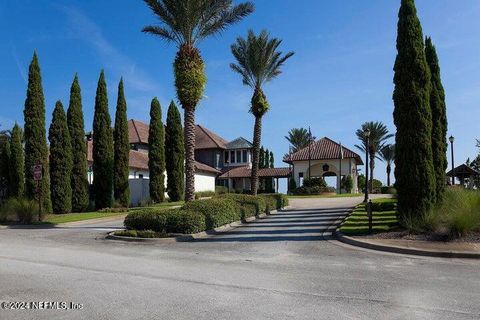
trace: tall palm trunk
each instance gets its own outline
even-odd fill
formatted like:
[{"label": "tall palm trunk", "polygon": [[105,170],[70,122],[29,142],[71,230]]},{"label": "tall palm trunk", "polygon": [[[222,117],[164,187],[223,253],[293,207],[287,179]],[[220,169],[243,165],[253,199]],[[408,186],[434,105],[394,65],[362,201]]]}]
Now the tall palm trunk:
[{"label": "tall palm trunk", "polygon": [[185,152],[185,177],[186,181],[185,188],[185,201],[193,201],[195,198],[195,158],[194,154],[195,144],[195,109],[191,107],[184,107],[184,123],[185,127],[184,130]]},{"label": "tall palm trunk", "polygon": [[252,195],[256,196],[258,188],[258,175],[259,159],[261,139],[262,124],[262,120],[261,116],[255,116],[255,120],[253,140],[253,156],[251,176],[251,187]]},{"label": "tall palm trunk", "polygon": [[390,187],[391,183],[390,177],[391,173],[391,165],[392,164],[388,163],[386,168],[387,174],[387,186]]},{"label": "tall palm trunk", "polygon": [[200,55],[199,50],[188,45],[182,45],[177,54],[174,65],[175,71],[175,84],[177,91],[177,95],[181,104],[184,109],[184,132],[185,154],[185,201],[190,201],[194,200],[195,186],[195,158],[194,154],[195,144],[195,109],[202,96],[206,80],[204,68],[204,63]]}]

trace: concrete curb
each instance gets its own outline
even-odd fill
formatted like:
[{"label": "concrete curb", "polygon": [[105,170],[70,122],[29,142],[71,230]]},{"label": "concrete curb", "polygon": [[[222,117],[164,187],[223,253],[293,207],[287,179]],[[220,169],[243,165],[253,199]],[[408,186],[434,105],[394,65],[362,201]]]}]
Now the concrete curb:
[{"label": "concrete curb", "polygon": [[368,249],[386,252],[403,254],[423,256],[433,257],[452,258],[480,259],[480,253],[471,252],[455,251],[449,251],[427,250],[416,248],[412,248],[397,246],[391,246],[379,244],[375,244],[370,242],[364,241],[350,237],[345,235],[340,232],[334,232],[335,238],[341,242],[354,246],[360,247]]},{"label": "concrete curb", "polygon": [[[112,240],[117,240],[131,242],[142,242],[159,243],[163,243],[184,242],[193,241],[197,239],[203,239],[215,236],[222,233],[227,232],[238,227],[264,218],[269,216],[265,213],[259,215],[246,218],[244,222],[242,221],[236,221],[229,224],[225,225],[209,230],[193,234],[175,234],[171,237],[165,238],[146,238],[132,237],[118,236],[114,235],[115,231],[108,233],[105,239]],[[275,214],[279,210],[272,210],[269,215]]]}]

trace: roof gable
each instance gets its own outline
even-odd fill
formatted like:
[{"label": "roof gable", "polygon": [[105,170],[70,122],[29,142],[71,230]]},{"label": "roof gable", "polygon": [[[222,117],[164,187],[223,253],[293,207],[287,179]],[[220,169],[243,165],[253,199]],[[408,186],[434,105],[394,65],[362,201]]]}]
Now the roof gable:
[{"label": "roof gable", "polygon": [[253,144],[249,142],[249,141],[242,137],[240,137],[228,143],[226,146],[227,149],[248,149],[253,148]]},{"label": "roof gable", "polygon": [[326,137],[324,137],[311,144],[311,146],[308,146],[292,154],[286,155],[283,161],[289,163],[296,161],[305,161],[310,159],[315,160],[340,159],[340,150],[343,149],[343,158],[352,158],[357,160],[357,164],[363,164],[361,157],[356,153],[334,141]]},{"label": "roof gable", "polygon": [[200,125],[196,125],[195,132],[195,149],[225,149],[228,142],[224,139],[211,131]]},{"label": "roof gable", "polygon": [[129,143],[134,144],[140,143],[142,144],[146,144],[148,143],[149,133],[149,125],[143,122],[137,120],[131,119],[128,122],[128,127]]}]

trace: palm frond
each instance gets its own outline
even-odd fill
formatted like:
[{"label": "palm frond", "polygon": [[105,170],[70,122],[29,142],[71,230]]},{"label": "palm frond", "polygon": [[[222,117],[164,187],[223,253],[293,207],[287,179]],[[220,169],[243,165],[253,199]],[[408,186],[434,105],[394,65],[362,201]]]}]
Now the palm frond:
[{"label": "palm frond", "polygon": [[282,41],[276,38],[271,38],[266,30],[262,30],[258,36],[251,30],[248,33],[247,38],[239,37],[231,47],[232,53],[237,63],[231,68],[243,77],[243,83],[253,88],[260,87],[265,83],[271,81],[281,73],[281,66],[295,53],[291,52],[284,55],[281,51],[278,51],[279,46],[281,45]]},{"label": "palm frond", "polygon": [[191,47],[196,46],[201,40],[213,35],[218,34],[224,30],[229,26],[239,21],[254,11],[254,5],[250,2],[245,2],[235,6],[232,4],[232,0],[143,0],[152,11],[159,21],[158,27],[153,25],[144,28],[143,32],[154,34],[160,36],[165,40],[175,42],[178,46],[185,45]]}]

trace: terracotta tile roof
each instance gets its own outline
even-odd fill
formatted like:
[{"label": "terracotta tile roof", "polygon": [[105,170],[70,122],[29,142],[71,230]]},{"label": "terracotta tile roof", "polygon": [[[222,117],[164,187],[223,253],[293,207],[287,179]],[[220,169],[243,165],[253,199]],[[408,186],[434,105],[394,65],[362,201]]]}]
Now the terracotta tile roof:
[{"label": "terracotta tile roof", "polygon": [[132,119],[128,121],[128,125],[129,143],[141,143],[146,144],[148,143],[149,131],[149,125],[143,122],[136,120]]},{"label": "terracotta tile roof", "polygon": [[196,135],[195,148],[198,149],[226,149],[227,141],[221,137],[211,131],[200,125],[196,125],[196,129],[195,133]]},{"label": "terracotta tile roof", "polygon": [[[258,173],[259,177],[285,178],[290,176],[291,172],[290,168],[262,168],[264,169],[259,169]],[[219,178],[251,178],[251,168],[244,166],[240,167],[237,167],[223,173]]]},{"label": "terracotta tile roof", "polygon": [[[311,160],[340,159],[340,144],[326,137],[318,140],[311,145],[310,149],[311,156]],[[295,153],[288,155],[284,157],[283,161],[287,163],[291,163],[295,161],[307,161],[309,158],[309,146],[300,150]],[[361,158],[358,154],[343,146],[342,145],[343,153],[343,157],[347,159],[351,158],[355,159],[357,164],[363,165],[363,162]]]},{"label": "terracotta tile roof", "polygon": [[203,163],[196,161],[195,162],[195,167],[196,171],[201,171],[211,173],[219,174],[222,172],[218,170]]},{"label": "terracotta tile roof", "polygon": [[[134,150],[130,150],[129,155],[129,167],[134,169],[138,169],[147,171],[149,170],[148,163],[148,153],[146,152],[138,151]],[[222,172],[201,162],[195,161],[195,168],[199,171],[212,173],[219,174]],[[93,142],[88,140],[87,145],[87,159],[90,165],[93,163]]]},{"label": "terracotta tile roof", "polygon": [[[131,168],[143,170],[147,171],[149,170],[148,165],[148,153],[134,150],[130,150],[129,155],[129,167]],[[87,160],[91,165],[93,162],[93,142],[88,140],[87,145]]]}]

